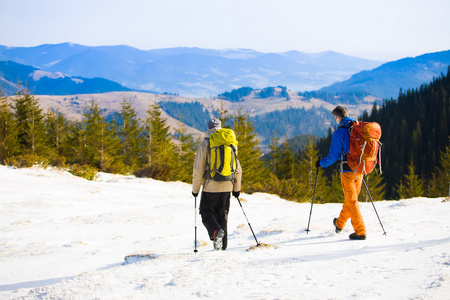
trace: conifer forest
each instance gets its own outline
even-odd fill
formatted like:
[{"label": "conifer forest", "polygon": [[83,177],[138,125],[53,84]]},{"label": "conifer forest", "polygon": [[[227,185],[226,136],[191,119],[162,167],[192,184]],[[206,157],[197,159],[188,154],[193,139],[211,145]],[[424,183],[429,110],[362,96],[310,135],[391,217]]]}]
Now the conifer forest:
[{"label": "conifer forest", "polygon": [[[12,97],[0,96],[0,164],[18,167],[29,167],[35,165],[54,166],[91,180],[95,178],[97,172],[128,174],[168,181],[192,182],[192,168],[197,147],[200,141],[189,134],[180,122],[180,128],[172,135],[166,121],[161,115],[161,109],[157,103],[149,105],[145,119],[139,119],[131,101],[123,98],[120,111],[107,117],[94,100],[84,107],[82,118],[78,121],[70,120],[58,110],[45,111],[39,106],[38,99],[26,89],[21,89]],[[450,169],[450,149],[449,140],[450,118],[450,67],[449,72],[414,90],[400,91],[397,99],[384,100],[381,105],[374,104],[371,112],[364,112],[360,120],[378,122],[382,129],[382,173],[375,171],[365,177],[373,200],[398,199],[423,196],[436,197],[449,195]],[[331,142],[332,134],[336,128],[330,128],[326,137],[302,136],[304,146],[296,153],[288,139],[280,144],[280,138],[275,132],[270,141],[270,152],[264,156],[260,147],[256,130],[247,113],[240,110],[235,113],[220,110],[214,113],[222,120],[222,126],[234,129],[238,140],[238,156],[243,169],[242,193],[263,192],[276,194],[285,199],[302,202],[311,200],[317,171],[315,167],[319,154],[326,156]],[[318,170],[315,202],[343,202],[337,163],[331,167]],[[368,199],[364,189],[360,195],[361,200]]]}]

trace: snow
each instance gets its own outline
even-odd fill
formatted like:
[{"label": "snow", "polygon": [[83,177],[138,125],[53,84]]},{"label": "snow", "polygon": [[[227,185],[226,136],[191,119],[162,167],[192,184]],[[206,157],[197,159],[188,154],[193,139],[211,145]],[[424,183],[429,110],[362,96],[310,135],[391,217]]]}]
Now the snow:
[{"label": "snow", "polygon": [[36,81],[40,80],[43,77],[47,77],[53,79],[63,78],[66,77],[65,75],[60,72],[55,72],[53,73],[45,71],[40,70],[36,70],[29,76],[32,76],[33,80]]},{"label": "snow", "polygon": [[85,81],[79,78],[71,78],[71,80],[78,84],[79,84],[84,82]]},{"label": "snow", "polygon": [[[0,299],[195,299],[199,298],[232,299],[448,299],[450,292],[450,203],[442,199],[418,198],[396,201],[382,201],[374,203],[388,235],[384,235],[371,203],[361,203],[361,209],[368,231],[368,239],[364,241],[350,241],[347,236],[353,232],[349,221],[341,234],[335,234],[332,221],[340,212],[341,204],[314,204],[309,234],[305,233],[311,204],[285,201],[277,196],[259,193],[242,195],[242,205],[259,242],[274,246],[247,251],[256,242],[236,199],[232,201],[229,217],[229,250],[216,252],[197,214],[198,253],[194,253],[195,208],[190,185],[179,182],[166,182],[100,173],[96,181],[87,181],[60,170],[39,168],[15,169],[0,165]],[[132,253],[150,254],[154,258],[125,264],[124,257]]]}]

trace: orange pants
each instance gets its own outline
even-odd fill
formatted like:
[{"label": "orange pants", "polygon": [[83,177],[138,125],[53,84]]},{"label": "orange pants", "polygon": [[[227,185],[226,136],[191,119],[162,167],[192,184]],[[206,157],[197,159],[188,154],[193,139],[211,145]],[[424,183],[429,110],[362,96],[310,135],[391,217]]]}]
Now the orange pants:
[{"label": "orange pants", "polygon": [[336,222],[337,227],[343,228],[350,217],[353,228],[358,235],[362,235],[366,234],[366,230],[365,226],[360,210],[358,200],[359,193],[360,193],[363,176],[362,174],[357,173],[349,172],[340,172],[341,182],[345,199],[340,215]]}]

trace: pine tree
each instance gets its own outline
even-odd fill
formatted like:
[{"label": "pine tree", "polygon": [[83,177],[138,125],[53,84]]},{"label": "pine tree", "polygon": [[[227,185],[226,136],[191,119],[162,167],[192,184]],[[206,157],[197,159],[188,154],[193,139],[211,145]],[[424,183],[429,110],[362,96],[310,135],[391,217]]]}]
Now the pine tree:
[{"label": "pine tree", "polygon": [[121,137],[119,135],[120,130],[117,119],[117,114],[114,114],[111,120],[108,122],[104,119],[103,125],[105,132],[105,144],[106,150],[102,170],[112,173],[125,174],[129,174],[132,168],[124,163],[123,148]]},{"label": "pine tree", "polygon": [[187,133],[186,126],[180,121],[176,130],[176,135],[179,142],[178,147],[178,160],[179,166],[177,167],[178,171],[176,175],[176,180],[182,180],[180,181],[191,183],[193,174],[193,165],[199,142],[194,139],[192,135]]},{"label": "pine tree", "polygon": [[14,113],[10,104],[7,97],[2,97],[2,90],[0,90],[0,162],[5,163],[5,160],[15,155],[19,152],[19,145],[17,135],[17,126],[16,121],[14,117]]},{"label": "pine tree", "polygon": [[81,121],[68,121],[68,131],[67,135],[66,140],[68,146],[62,149],[63,154],[69,164],[85,165],[86,161],[85,157],[86,141],[85,118]]},{"label": "pine tree", "polygon": [[269,165],[271,170],[273,174],[277,174],[277,167],[279,164],[279,160],[281,156],[281,154],[278,149],[279,143],[280,138],[277,137],[277,134],[275,129],[273,135],[271,138],[270,146],[269,147],[271,151],[269,153],[270,160],[269,161]]},{"label": "pine tree", "polygon": [[429,181],[427,192],[428,197],[441,197],[445,196],[450,197],[450,144],[446,146],[445,150],[441,152],[440,157],[440,167],[436,168],[436,170],[433,174],[431,179]]},{"label": "pine tree", "polygon": [[[386,199],[385,198],[385,186],[383,174],[374,172],[364,176],[364,179],[366,183],[373,201],[382,200]],[[361,201],[370,201],[369,195],[368,195],[363,182],[361,186],[361,191],[358,199],[361,203]]]},{"label": "pine tree", "polygon": [[343,203],[345,199],[343,191],[342,186],[340,175],[342,173],[338,172],[333,172],[330,189],[331,189],[332,193],[330,193],[329,201],[327,202],[334,203]]},{"label": "pine tree", "polygon": [[[326,179],[323,175],[323,168],[316,169],[315,164],[318,159],[318,151],[314,144],[313,138],[314,137],[310,136],[308,144],[303,153],[301,158],[300,169],[300,180],[305,188],[302,201],[311,201],[314,191],[314,185],[316,185],[315,197],[315,201],[322,203],[329,201],[330,195],[330,191],[327,187],[327,183]],[[316,174],[317,176],[317,184],[316,181]]]},{"label": "pine tree", "polygon": [[143,165],[145,161],[145,155],[142,150],[145,146],[145,141],[139,119],[136,110],[132,107],[132,103],[124,98],[121,104],[121,111],[116,114],[115,120],[116,130],[115,130],[120,142],[120,153],[116,154],[121,157],[124,165],[131,167],[133,169]]},{"label": "pine tree", "polygon": [[147,146],[147,151],[148,163],[142,172],[138,172],[138,176],[146,176],[157,179],[166,180],[171,180],[175,177],[174,173],[176,169],[177,160],[175,148],[172,142],[172,137],[170,133],[170,128],[167,124],[167,119],[164,119],[161,115],[161,110],[157,103],[155,103],[150,105],[147,115],[145,127]]},{"label": "pine tree", "polygon": [[33,94],[32,96],[26,88],[17,92],[14,102],[15,114],[15,118],[17,122],[18,136],[22,154],[32,154],[32,156],[40,155],[44,155],[46,151],[46,138],[43,121],[44,117],[38,102]]},{"label": "pine tree", "polygon": [[222,123],[222,128],[231,128],[232,126],[231,121],[232,123],[232,116],[230,115],[228,110],[224,108],[224,104],[222,100],[220,108],[218,109],[219,119]]},{"label": "pine tree", "polygon": [[[418,119],[414,130],[413,131],[411,139],[412,144],[412,148],[411,150],[414,155],[413,160],[419,164],[421,166],[422,147],[421,142],[422,144],[422,132],[421,125],[419,120]],[[421,169],[423,168],[418,168]]]},{"label": "pine tree", "polygon": [[233,118],[234,125],[233,129],[235,132],[238,142],[238,157],[243,170],[242,189],[248,192],[255,191],[262,188],[262,183],[266,177],[265,176],[265,168],[261,158],[263,154],[259,146],[259,142],[256,134],[251,122],[250,123],[248,114],[242,112],[241,108],[239,108],[237,114]]},{"label": "pine tree", "polygon": [[441,170],[437,169],[432,175],[430,179],[427,181],[425,195],[428,197],[436,198],[437,197],[446,196],[450,196],[450,191],[449,191],[445,194],[444,194],[440,191],[444,189],[440,186],[440,182],[439,178],[441,174]]},{"label": "pine tree", "polygon": [[63,148],[67,145],[66,141],[68,133],[68,122],[66,117],[57,109],[55,110],[49,110],[46,115],[45,122],[46,134],[48,139],[49,147],[49,151],[53,159],[53,163],[59,164],[63,164],[64,159],[63,156]]},{"label": "pine tree", "polygon": [[297,178],[299,177],[298,172],[298,167],[295,160],[295,157],[292,152],[289,144],[287,138],[286,138],[282,146],[282,148],[279,154],[280,154],[279,161],[279,166],[277,171],[276,174],[279,179],[288,179]]},{"label": "pine tree", "polygon": [[117,166],[113,155],[115,147],[117,147],[117,141],[110,128],[110,124],[105,119],[101,110],[95,100],[92,100],[89,106],[84,109],[82,124],[84,148],[84,153],[83,157],[85,163],[106,172],[122,172],[121,168]]},{"label": "pine tree", "polygon": [[421,197],[423,194],[423,185],[422,181],[415,172],[415,167],[412,159],[408,167],[408,172],[405,174],[397,187],[396,191],[398,195],[399,199],[403,199],[417,197]]},{"label": "pine tree", "polygon": [[103,119],[97,103],[93,100],[91,100],[89,108],[88,106],[84,106],[84,111],[82,119],[83,129],[83,161],[87,164],[94,166],[99,169],[101,168],[102,140],[102,125]]}]

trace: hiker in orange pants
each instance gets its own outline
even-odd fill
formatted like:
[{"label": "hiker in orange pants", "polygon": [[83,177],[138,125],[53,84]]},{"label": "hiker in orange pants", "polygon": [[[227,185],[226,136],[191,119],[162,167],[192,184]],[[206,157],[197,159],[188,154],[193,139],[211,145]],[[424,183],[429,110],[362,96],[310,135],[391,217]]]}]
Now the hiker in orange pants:
[{"label": "hiker in orange pants", "polygon": [[340,159],[341,163],[341,168],[340,172],[342,188],[344,193],[345,199],[339,218],[334,218],[333,222],[336,233],[340,233],[350,217],[355,232],[348,237],[354,240],[362,240],[366,239],[366,231],[363,219],[360,212],[358,198],[361,188],[363,175],[352,171],[347,162],[346,156],[349,152],[350,148],[350,136],[347,128],[356,120],[349,117],[347,109],[341,106],[337,106],[332,112],[336,122],[340,125],[333,135],[329,153],[325,158],[319,159],[316,163],[317,168],[321,167],[325,168],[333,164]]},{"label": "hiker in orange pants", "polygon": [[351,219],[351,223],[357,235],[362,236],[366,236],[366,230],[362,216],[360,210],[358,200],[358,196],[360,192],[363,176],[364,175],[351,172],[340,173],[342,188],[343,188],[345,200],[344,201],[343,207],[338,218],[336,219],[335,224],[336,228],[340,229],[344,227],[346,223],[349,218]]}]

